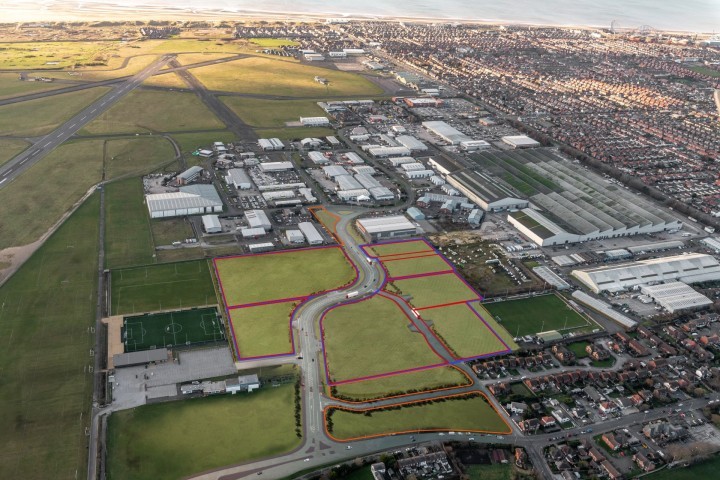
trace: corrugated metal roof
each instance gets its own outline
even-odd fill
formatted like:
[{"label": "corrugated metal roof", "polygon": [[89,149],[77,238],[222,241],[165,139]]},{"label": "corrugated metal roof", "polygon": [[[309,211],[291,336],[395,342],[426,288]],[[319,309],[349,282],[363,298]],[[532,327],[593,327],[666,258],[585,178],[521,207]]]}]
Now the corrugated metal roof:
[{"label": "corrugated metal roof", "polygon": [[148,207],[152,212],[169,210],[222,206],[223,204],[214,186],[210,185],[193,185],[180,187],[178,192],[154,194],[146,195],[146,200]]}]

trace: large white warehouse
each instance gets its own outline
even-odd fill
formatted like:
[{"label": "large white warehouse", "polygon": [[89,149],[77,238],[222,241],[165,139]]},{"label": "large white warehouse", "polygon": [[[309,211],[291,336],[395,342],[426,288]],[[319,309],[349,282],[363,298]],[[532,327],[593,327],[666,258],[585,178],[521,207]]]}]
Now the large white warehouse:
[{"label": "large white warehouse", "polygon": [[214,186],[213,185],[197,184],[199,185],[184,186],[180,187],[178,192],[154,194],[150,194],[145,197],[148,210],[151,218],[162,218],[198,214],[215,213],[222,212],[223,208],[223,204]]},{"label": "large white warehouse", "polygon": [[640,286],[676,280],[689,283],[720,280],[720,264],[716,258],[710,255],[695,253],[691,254],[644,260],[634,262],[581,270],[574,270],[571,274],[595,293],[605,292],[616,292]]},{"label": "large white warehouse", "polygon": [[399,238],[403,238],[416,235],[418,234],[418,228],[403,215],[390,216],[375,218],[368,218],[356,220],[358,229],[367,241],[375,241]]},{"label": "large white warehouse", "polygon": [[226,182],[235,186],[236,189],[241,190],[248,189],[252,188],[252,184],[251,180],[247,174],[243,169],[236,168],[228,170],[228,174],[226,178]]},{"label": "large white warehouse", "polygon": [[459,144],[464,141],[470,141],[473,139],[443,121],[427,121],[422,123],[425,128],[432,133],[441,138],[448,143],[455,145]]}]

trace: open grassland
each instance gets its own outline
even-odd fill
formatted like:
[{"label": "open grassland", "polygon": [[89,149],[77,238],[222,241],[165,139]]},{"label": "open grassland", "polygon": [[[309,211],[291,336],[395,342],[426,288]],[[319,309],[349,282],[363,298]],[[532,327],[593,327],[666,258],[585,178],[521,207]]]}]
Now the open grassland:
[{"label": "open grassland", "polygon": [[365,401],[417,391],[425,391],[454,386],[464,386],[472,383],[459,369],[452,367],[439,367],[431,369],[351,383],[342,384],[334,387],[335,396],[354,401]]},{"label": "open grassland", "polygon": [[32,243],[51,227],[91,186],[100,180],[102,171],[102,141],[83,141],[63,144],[33,166],[26,172],[0,190],[0,249]]},{"label": "open grassland", "polygon": [[234,54],[230,52],[222,53],[205,52],[203,53],[185,53],[177,55],[177,62],[184,66],[188,66],[200,63],[222,59],[227,58],[234,56]]},{"label": "open grassland", "polygon": [[229,314],[238,348],[239,357],[244,358],[292,353],[293,349],[291,337],[290,317],[298,302],[284,302],[278,303],[230,310]]},{"label": "open grassland", "polygon": [[422,319],[432,326],[433,330],[458,358],[467,358],[499,352],[504,352],[508,349],[502,342],[482,321],[467,304],[459,304],[451,306],[426,310],[422,312]]},{"label": "open grassland", "polygon": [[220,99],[241,118],[249,126],[262,128],[283,127],[287,121],[299,121],[299,117],[327,116],[325,112],[317,105],[315,100],[267,100],[239,97],[225,96]]},{"label": "open grassland", "polygon": [[248,394],[217,396],[150,405],[113,413],[108,421],[108,453],[107,480],[174,480],[207,470],[286,453],[301,444],[294,432],[295,422],[293,411],[294,385],[288,384],[273,388],[264,388]]},{"label": "open grassland", "polygon": [[107,52],[114,50],[118,42],[102,41],[88,41],[68,42],[22,42],[0,43],[0,69],[16,69],[20,70],[31,69],[59,69],[103,61]]},{"label": "open grassland", "polygon": [[275,48],[283,46],[296,46],[300,44],[294,40],[279,38],[250,38],[249,41],[254,44],[264,48]]},{"label": "open grassland", "polygon": [[174,72],[169,72],[162,74],[157,74],[146,79],[142,84],[146,86],[180,89],[186,89],[188,86],[181,77]]},{"label": "open grassland", "polygon": [[217,300],[211,276],[208,260],[195,260],[180,263],[164,264],[115,270],[112,271],[111,286],[112,314],[138,313],[217,304]]},{"label": "open grassland", "polygon": [[122,266],[144,265],[154,263],[154,246],[150,228],[149,219],[143,200],[143,186],[141,178],[132,178],[106,185],[105,206],[106,213],[105,252],[106,268],[116,268]]},{"label": "open grassland", "polygon": [[446,271],[451,272],[452,268],[441,256],[436,255],[403,259],[403,258],[394,259],[391,257],[382,262],[387,271],[390,278]]},{"label": "open grassland", "polygon": [[[221,64],[202,67],[193,70],[194,74],[208,89],[222,91],[295,97],[324,97],[328,95],[340,96],[375,96],[384,93],[381,89],[363,77],[355,74],[306,65],[287,58],[279,59],[256,56]],[[328,79],[331,84],[327,87],[315,81],[314,76],[320,76]]]},{"label": "open grassland", "polygon": [[94,326],[97,296],[98,227],[99,197],[96,193],[0,288],[0,336],[4,341],[0,353],[0,405],[0,479],[42,480],[47,478],[74,479],[78,472],[84,472],[87,464],[85,429],[88,425],[93,376],[85,371],[93,359],[87,354],[95,341],[88,328]]},{"label": "open grassland", "polygon": [[5,99],[35,93],[66,87],[67,85],[63,84],[43,82],[33,81],[20,81],[18,73],[0,73],[0,99]]},{"label": "open grassland", "polygon": [[176,241],[181,241],[194,236],[192,227],[186,217],[178,217],[180,218],[158,219],[151,219],[150,223],[154,244],[158,246],[163,245],[170,245]]},{"label": "open grassland", "polygon": [[92,134],[151,132],[167,132],[208,129],[220,129],[224,126],[193,93],[134,90],[108,110],[86,126],[84,130]]},{"label": "open grassland", "polygon": [[469,480],[512,480],[513,476],[512,469],[514,468],[509,464],[496,464],[494,465],[472,465],[468,468]]},{"label": "open grassland", "polygon": [[402,294],[411,296],[410,302],[414,307],[419,308],[476,299],[480,297],[469,287],[454,273],[422,277],[413,278],[391,282]]},{"label": "open grassland", "polygon": [[239,305],[278,299],[303,297],[342,287],[350,283],[356,277],[356,273],[341,249],[337,247],[328,247],[258,255],[247,255],[236,257],[216,259],[216,267],[228,306]]},{"label": "open grassland", "polygon": [[2,165],[16,156],[27,148],[29,144],[23,140],[15,139],[0,138],[0,165]]},{"label": "open grassland", "polygon": [[508,331],[497,322],[491,313],[484,308],[484,304],[479,301],[475,302],[470,302],[469,304],[483,319],[498,335],[512,351],[519,349],[519,346],[515,343],[514,338]]},{"label": "open grassland", "polygon": [[394,372],[438,364],[444,361],[433,352],[422,334],[411,330],[411,321],[394,301],[379,295],[366,300],[341,306],[329,311],[325,316],[322,322],[326,356],[330,379],[335,382]]},{"label": "open grassland", "polygon": [[666,469],[651,474],[646,477],[649,480],[687,480],[708,479],[715,478],[720,467],[720,455],[716,455],[711,459],[686,468],[674,468],[670,470]]},{"label": "open grassland", "polygon": [[574,310],[555,294],[551,294],[523,299],[482,304],[504,328],[513,336],[533,335],[543,331],[571,329],[588,326],[590,322]]},{"label": "open grassland", "polygon": [[311,137],[320,138],[335,134],[334,130],[330,128],[320,127],[289,127],[285,128],[259,128],[253,129],[259,138],[278,138],[284,141],[291,141]]},{"label": "open grassland", "polygon": [[247,42],[240,40],[235,41],[207,39],[173,38],[174,39],[156,40],[149,41],[152,45],[149,51],[157,54],[174,53],[179,54],[196,53],[241,53],[247,51]]},{"label": "open grassland", "polygon": [[336,228],[340,220],[338,216],[329,212],[325,207],[321,207],[312,209],[313,216],[319,221],[320,221],[327,231],[335,235],[337,232]]},{"label": "open grassland", "polygon": [[510,433],[508,426],[482,395],[478,394],[465,396],[451,397],[439,402],[429,403],[418,402],[404,405],[402,408],[390,410],[371,409],[357,410],[347,410],[339,408],[329,408],[325,416],[331,412],[332,428],[331,435],[340,440],[347,440],[359,438],[386,435],[398,432],[414,432],[430,430],[445,430]]},{"label": "open grassland", "polygon": [[[175,161],[175,152],[169,140],[163,137],[155,136],[133,137],[107,140],[105,154],[105,172],[106,178],[115,178],[129,174],[146,174],[162,166]],[[142,200],[142,189],[140,195]]]},{"label": "open grassland", "polygon": [[57,95],[8,105],[0,106],[0,132],[9,136],[32,136],[45,135],[53,130],[109,91],[107,87],[96,87],[85,90]]},{"label": "open grassland", "polygon": [[365,247],[371,253],[375,256],[380,257],[394,255],[398,255],[398,259],[400,254],[408,254],[418,252],[423,252],[430,253],[434,251],[428,244],[421,240],[411,241],[386,244],[378,244]]}]

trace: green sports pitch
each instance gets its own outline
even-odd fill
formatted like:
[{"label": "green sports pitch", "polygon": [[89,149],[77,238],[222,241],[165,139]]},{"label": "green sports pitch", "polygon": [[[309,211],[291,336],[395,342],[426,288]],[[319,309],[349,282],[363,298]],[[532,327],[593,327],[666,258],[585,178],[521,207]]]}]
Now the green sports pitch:
[{"label": "green sports pitch", "polygon": [[224,326],[216,308],[203,308],[170,312],[166,312],[124,317],[121,333],[126,352],[132,352],[164,347],[168,348],[223,341],[225,340]]}]

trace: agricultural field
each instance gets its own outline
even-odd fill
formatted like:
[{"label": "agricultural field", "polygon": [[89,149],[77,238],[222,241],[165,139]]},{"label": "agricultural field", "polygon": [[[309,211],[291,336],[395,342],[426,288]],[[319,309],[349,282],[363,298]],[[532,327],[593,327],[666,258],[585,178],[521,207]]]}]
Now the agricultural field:
[{"label": "agricultural field", "polygon": [[0,166],[7,162],[26,149],[30,145],[23,140],[18,139],[0,138]]},{"label": "agricultural field", "polygon": [[164,347],[180,347],[218,342],[225,339],[224,328],[219,314],[215,307],[157,313],[125,317],[121,331],[125,352],[131,352],[147,350]]},{"label": "agricultural field", "polygon": [[108,87],[96,87],[89,89],[42,98],[8,105],[0,106],[0,131],[7,136],[36,136],[48,134],[66,121],[109,91]]},{"label": "agricultural field", "polygon": [[479,299],[478,294],[465,284],[460,277],[453,273],[444,274],[420,277],[393,281],[392,283],[402,294],[411,296],[410,303],[416,308],[420,309],[432,306]]},{"label": "agricultural field", "polygon": [[108,422],[107,480],[172,480],[188,477],[196,473],[225,466],[283,454],[299,446],[301,441],[294,433],[295,422],[293,406],[294,390],[292,383],[273,388],[263,388],[249,394],[227,395],[148,405],[113,413]]},{"label": "agricultural field", "polygon": [[105,211],[106,215],[105,250],[106,268],[116,268],[122,266],[142,265],[154,263],[154,248],[149,219],[143,200],[143,187],[142,180],[138,178],[132,178],[111,183],[105,186]]},{"label": "agricultural field", "polygon": [[501,352],[506,353],[510,349],[503,342],[466,303],[439,308],[429,309],[422,312],[422,319],[431,327],[441,340],[457,358],[469,358]]},{"label": "agricultural field", "polygon": [[[175,163],[175,152],[171,143],[168,139],[158,136],[144,136],[106,140],[105,157],[104,161],[106,178],[110,179],[130,174],[147,174],[165,165]],[[142,190],[140,194],[142,200]]]},{"label": "agricultural field", "polygon": [[[227,307],[266,301],[306,297],[317,293],[339,288],[349,284],[356,278],[357,272],[339,247],[327,247],[296,250],[287,252],[221,258],[214,260],[226,302]],[[249,276],[247,272],[254,272]]]},{"label": "agricultural field", "polygon": [[[284,58],[280,59],[256,56],[252,56],[231,62],[197,68],[193,70],[194,75],[210,90],[295,97],[308,97],[345,96],[349,97],[358,96],[371,97],[383,94],[381,89],[360,75],[301,64],[298,61]],[[330,83],[327,87],[315,81],[314,76],[320,76],[328,79]]]},{"label": "agricultural field", "polygon": [[207,130],[224,128],[224,124],[218,120],[194,93],[136,90],[131,92],[117,103],[86,126],[83,130],[91,134],[131,133],[142,132],[171,132],[191,130]]},{"label": "agricultural field", "polygon": [[19,75],[15,73],[0,73],[0,99],[4,99],[62,88],[68,86],[63,84],[43,82],[33,81],[23,81],[19,80]]},{"label": "agricultural field", "polygon": [[420,255],[424,253],[430,254],[435,250],[422,240],[418,240],[414,241],[409,241],[368,246],[362,247],[374,256],[380,257],[399,256],[403,254],[416,254]]},{"label": "agricultural field", "polygon": [[237,348],[239,358],[248,358],[293,353],[293,348],[290,321],[291,316],[298,304],[297,302],[283,302],[228,310]]},{"label": "agricultural field", "polygon": [[225,96],[220,99],[248,125],[255,128],[263,128],[284,127],[287,121],[299,122],[299,117],[326,116],[325,112],[316,104],[316,100],[269,100],[240,97]]},{"label": "agricultural field", "polygon": [[30,258],[0,289],[0,338],[5,339],[0,354],[1,383],[0,433],[0,479],[45,480],[50,471],[55,478],[75,478],[76,472],[85,472],[87,464],[85,429],[88,425],[92,392],[92,376],[84,371],[92,362],[87,353],[94,343],[94,335],[88,329],[96,323],[99,197],[95,193]]},{"label": "agricultural field", "polygon": [[[367,300],[340,306],[329,311],[321,321],[327,368],[331,382],[337,382],[409,370],[443,363],[443,359],[435,354],[422,334],[411,330],[412,322],[395,302],[383,296],[377,295]],[[382,358],[383,362],[378,362],[377,358]]]},{"label": "agricultural field", "polygon": [[483,304],[496,320],[501,325],[513,336],[534,335],[543,331],[557,330],[561,332],[570,331],[588,331],[599,326],[578,313],[569,306],[558,296],[554,294],[546,295],[516,300],[488,303]]},{"label": "agricultural field", "polygon": [[148,312],[217,304],[217,299],[212,279],[208,260],[194,260],[180,263],[163,264],[114,270],[111,273],[111,307],[113,315]]},{"label": "agricultural field", "polygon": [[446,397],[444,402],[426,403],[418,402],[406,404],[401,408],[392,410],[368,409],[348,410],[340,408],[329,408],[325,413],[330,416],[332,424],[331,436],[339,440],[349,440],[380,436],[403,432],[416,432],[426,430],[448,430],[501,433],[511,433],[511,429],[481,394]]},{"label": "agricultural field", "polygon": [[393,278],[439,272],[453,272],[453,267],[440,256],[432,254],[417,254],[425,256],[397,257],[392,257],[382,260],[383,265],[387,271],[389,278]]},{"label": "agricultural field", "polygon": [[464,373],[457,368],[448,366],[449,367],[441,367],[414,372],[362,381],[342,384],[332,387],[335,396],[354,401],[367,401],[375,399],[404,394],[413,391],[424,391],[455,386],[465,386],[471,383]]}]

